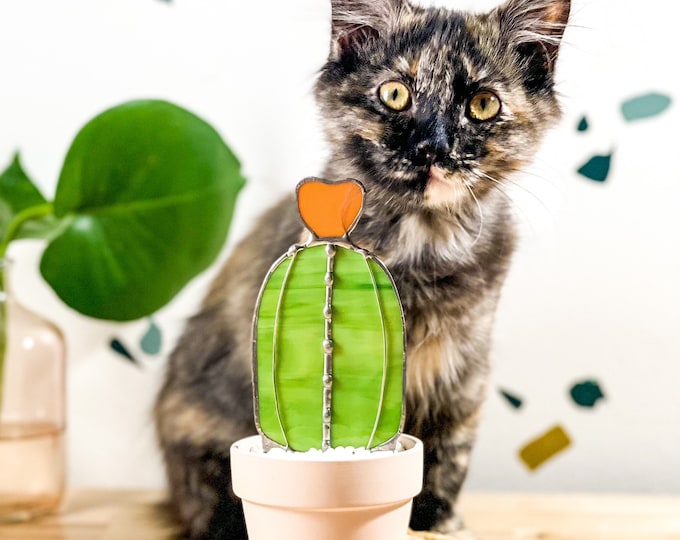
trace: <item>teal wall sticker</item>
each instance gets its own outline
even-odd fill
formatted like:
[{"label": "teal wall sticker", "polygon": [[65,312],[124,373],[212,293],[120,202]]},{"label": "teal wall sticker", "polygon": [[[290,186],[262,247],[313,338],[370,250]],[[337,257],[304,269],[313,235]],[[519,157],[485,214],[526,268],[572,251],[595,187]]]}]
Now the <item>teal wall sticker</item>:
[{"label": "teal wall sticker", "polygon": [[502,389],[499,389],[499,392],[501,395],[510,406],[515,409],[519,409],[523,406],[523,401],[521,398],[514,394]]},{"label": "teal wall sticker", "polygon": [[162,346],[162,334],[160,329],[153,320],[149,319],[150,326],[142,338],[140,345],[143,352],[149,355],[157,355],[160,353]]},{"label": "teal wall sticker", "polygon": [[115,338],[110,341],[110,348],[114,351],[119,355],[123,357],[132,363],[138,365],[137,361],[123,344],[120,340]]},{"label": "teal wall sticker", "polygon": [[598,382],[593,380],[586,380],[573,385],[570,390],[570,395],[575,403],[581,407],[588,408],[594,408],[598,401],[605,398],[605,396]]},{"label": "teal wall sticker", "polygon": [[671,105],[672,101],[671,97],[667,95],[659,93],[650,93],[634,97],[625,101],[620,108],[626,121],[631,122],[656,116],[661,114]]},{"label": "teal wall sticker", "polygon": [[588,120],[586,116],[583,116],[579,122],[577,126],[577,131],[580,132],[584,132],[588,130],[589,128],[589,124]]},{"label": "teal wall sticker", "polygon": [[612,153],[608,155],[598,155],[594,156],[576,171],[581,175],[589,179],[599,182],[605,182],[608,178],[611,166]]}]

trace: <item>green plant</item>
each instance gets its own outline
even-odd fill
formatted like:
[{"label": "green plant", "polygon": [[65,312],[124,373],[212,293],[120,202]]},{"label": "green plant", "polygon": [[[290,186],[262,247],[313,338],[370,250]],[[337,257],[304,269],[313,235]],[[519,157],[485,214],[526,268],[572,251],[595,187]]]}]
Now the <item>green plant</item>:
[{"label": "green plant", "polygon": [[403,408],[404,348],[403,315],[394,284],[384,265],[375,257],[351,244],[348,235],[360,212],[363,189],[356,182],[333,184],[317,181],[306,181],[298,186],[298,204],[303,219],[315,237],[309,244],[295,246],[274,265],[263,285],[257,307],[254,334],[255,338],[256,406],[258,428],[268,442],[299,451],[345,446],[374,448],[394,442],[401,428]]},{"label": "green plant", "polygon": [[[188,111],[165,101],[144,100],[125,103],[104,112],[88,122],[76,136],[65,158],[53,201],[48,201],[25,174],[17,154],[0,179],[0,259],[4,257],[10,242],[20,238],[42,238],[48,240],[40,264],[40,272],[62,301],[85,316],[118,321],[134,320],[154,312],[167,303],[191,279],[213,262],[224,243],[229,227],[237,194],[244,184],[238,160],[211,126]],[[5,338],[4,314],[0,314],[0,389],[1,393]],[[4,290],[4,281],[0,277],[0,290]]]}]

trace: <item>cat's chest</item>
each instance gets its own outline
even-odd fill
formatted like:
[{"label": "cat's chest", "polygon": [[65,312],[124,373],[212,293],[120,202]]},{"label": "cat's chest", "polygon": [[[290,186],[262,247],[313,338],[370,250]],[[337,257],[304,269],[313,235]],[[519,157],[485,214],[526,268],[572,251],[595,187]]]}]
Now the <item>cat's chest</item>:
[{"label": "cat's chest", "polygon": [[366,223],[362,223],[352,238],[359,245],[377,254],[386,265],[397,272],[411,274],[420,280],[433,281],[455,272],[457,268],[474,263],[475,245],[480,239],[461,223],[447,219],[436,219],[417,214],[402,215],[398,220],[390,220],[382,218],[371,218]]},{"label": "cat's chest", "polygon": [[474,304],[452,306],[450,311],[435,310],[413,313],[406,311],[406,392],[410,402],[426,406],[434,400],[442,407],[452,406],[462,398],[478,396],[481,391],[480,383],[485,381],[489,370],[489,355],[491,336],[496,300],[492,295],[486,295]]},{"label": "cat's chest", "polygon": [[430,332],[421,330],[418,325],[409,325],[416,333],[407,338],[407,356],[406,371],[407,393],[422,398],[428,396],[438,383],[438,381],[446,381],[452,385],[459,383],[459,372],[464,369],[465,360],[461,353],[460,343],[456,340],[455,335],[441,332]]},{"label": "cat's chest", "polygon": [[429,400],[434,391],[443,387],[461,390],[468,385],[470,377],[474,377],[476,372],[487,371],[493,323],[499,295],[499,287],[489,283],[481,273],[473,267],[460,267],[452,273],[435,280],[424,279],[412,273],[397,273],[395,279],[403,306],[406,325],[407,361],[407,392],[418,399]]}]

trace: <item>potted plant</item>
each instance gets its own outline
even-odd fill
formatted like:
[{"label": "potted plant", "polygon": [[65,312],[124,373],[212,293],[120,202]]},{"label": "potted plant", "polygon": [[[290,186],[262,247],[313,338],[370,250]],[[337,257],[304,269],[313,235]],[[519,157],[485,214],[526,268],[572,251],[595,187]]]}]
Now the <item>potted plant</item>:
[{"label": "potted plant", "polygon": [[313,178],[299,183],[297,190],[299,212],[311,235],[306,243],[293,246],[272,267],[261,289],[254,320],[254,391],[256,422],[260,435],[236,441],[231,450],[233,490],[242,500],[250,539],[392,540],[406,536],[412,499],[422,488],[422,444],[417,439],[401,434],[404,415],[404,318],[394,283],[385,266],[373,255],[352,244],[349,235],[362,211],[364,188],[356,181],[330,183]]},{"label": "potted plant", "polygon": [[40,273],[62,301],[75,310],[90,317],[125,322],[149,315],[167,303],[191,279],[213,262],[225,242],[237,194],[243,185],[238,160],[211,126],[185,109],[161,100],[132,101],[105,111],[87,123],[77,135],[66,155],[53,201],[47,201],[24,172],[17,155],[0,178],[0,331],[0,519],[24,519],[56,508],[63,488],[64,378],[64,345],[58,328],[15,302],[8,287],[6,254],[9,244],[19,238],[42,238],[48,240],[40,262]]}]

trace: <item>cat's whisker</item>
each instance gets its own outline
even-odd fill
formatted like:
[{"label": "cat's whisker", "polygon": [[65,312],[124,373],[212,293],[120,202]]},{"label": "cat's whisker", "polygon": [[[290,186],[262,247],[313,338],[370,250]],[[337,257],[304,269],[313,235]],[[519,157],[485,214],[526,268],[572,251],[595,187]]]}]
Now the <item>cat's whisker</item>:
[{"label": "cat's whisker", "polygon": [[483,232],[484,226],[484,216],[480,202],[473,190],[471,185],[467,182],[464,182],[464,185],[471,195],[475,202],[478,210],[479,218],[479,227],[476,238],[475,238],[470,247],[474,247],[481,237]]},{"label": "cat's whisker", "polygon": [[[477,170],[476,172],[484,177],[490,181],[502,186],[504,182],[522,190],[533,198],[548,212],[550,212],[550,210],[546,203],[539,197],[534,193],[519,182],[506,178],[503,179],[503,182],[497,179],[492,177],[483,171]],[[517,172],[524,172],[517,169],[514,170]]]},{"label": "cat's whisker", "polygon": [[[513,210],[520,214],[523,220],[527,225],[534,233],[536,232],[531,220],[528,215],[526,211],[514,200],[514,198],[503,189],[504,185],[502,182],[488,175],[483,176],[479,176],[479,178],[485,178],[493,182],[494,185],[492,187],[504,196],[512,206]],[[514,184],[512,181],[508,181],[509,183]]]},{"label": "cat's whisker", "polygon": [[[556,189],[559,189],[557,182],[553,179],[549,177],[530,170],[515,167],[509,170],[519,173],[536,178],[540,180],[545,182]],[[539,164],[543,166],[548,168],[552,167],[550,163],[544,158],[538,157],[534,158],[534,163]]]},{"label": "cat's whisker", "polygon": [[[483,180],[485,179],[491,181],[499,190],[507,184],[518,187],[524,188],[516,182],[505,178],[502,181],[484,172],[477,169],[472,172],[479,178]],[[508,191],[502,191],[515,205],[517,204],[513,197],[506,192]]]},{"label": "cat's whisker", "polygon": [[[492,180],[495,183],[492,187],[504,196],[512,206],[518,209],[519,209],[519,207],[516,203],[516,202],[502,187],[503,184],[500,182]],[[478,178],[483,179],[483,178],[478,176]]]}]

